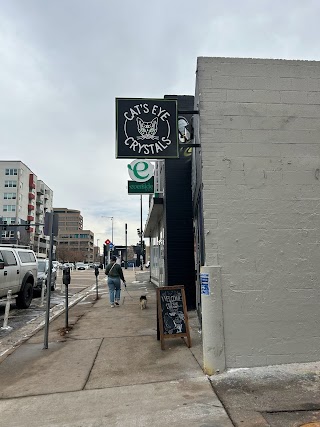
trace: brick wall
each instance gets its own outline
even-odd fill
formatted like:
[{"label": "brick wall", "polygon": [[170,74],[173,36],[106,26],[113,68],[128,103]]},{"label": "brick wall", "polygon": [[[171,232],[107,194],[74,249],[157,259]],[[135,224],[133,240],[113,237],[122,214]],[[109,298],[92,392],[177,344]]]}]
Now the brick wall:
[{"label": "brick wall", "polygon": [[225,350],[227,367],[244,367],[297,362],[315,361],[320,359],[320,319],[319,315],[320,297],[320,62],[221,58],[198,58],[196,90],[196,104],[200,109],[199,136],[201,144],[206,265],[220,266],[222,294]]}]

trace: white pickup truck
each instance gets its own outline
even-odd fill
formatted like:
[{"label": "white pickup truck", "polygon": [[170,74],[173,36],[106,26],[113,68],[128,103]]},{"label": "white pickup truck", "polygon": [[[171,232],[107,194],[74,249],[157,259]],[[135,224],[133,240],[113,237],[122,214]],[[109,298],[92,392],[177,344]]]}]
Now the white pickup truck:
[{"label": "white pickup truck", "polygon": [[33,292],[34,286],[37,280],[37,270],[38,268],[35,254],[32,250],[25,247],[20,247],[16,245],[0,245],[0,298],[6,297],[9,289],[12,291],[12,295],[16,295],[16,304],[17,308],[27,308],[30,306],[33,296]]}]

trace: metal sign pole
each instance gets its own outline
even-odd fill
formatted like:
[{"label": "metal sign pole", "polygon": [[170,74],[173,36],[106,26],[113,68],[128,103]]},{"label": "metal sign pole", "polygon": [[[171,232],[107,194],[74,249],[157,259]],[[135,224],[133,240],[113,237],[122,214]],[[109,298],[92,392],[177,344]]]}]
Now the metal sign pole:
[{"label": "metal sign pole", "polygon": [[54,215],[51,211],[49,214],[49,235],[50,239],[49,260],[49,267],[47,279],[47,292],[46,309],[45,324],[44,345],[44,349],[48,349],[48,343],[49,325],[50,307],[51,287],[52,265],[53,240],[53,215]]}]

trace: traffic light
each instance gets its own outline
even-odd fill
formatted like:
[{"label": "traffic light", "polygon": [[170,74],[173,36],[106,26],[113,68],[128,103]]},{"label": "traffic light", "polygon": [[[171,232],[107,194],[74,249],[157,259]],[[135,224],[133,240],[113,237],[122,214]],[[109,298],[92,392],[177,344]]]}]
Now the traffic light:
[{"label": "traffic light", "polygon": [[7,230],[7,221],[3,221],[3,225],[2,229],[5,230]]},{"label": "traffic light", "polygon": [[25,230],[29,231],[30,229],[30,227],[31,221],[27,221],[27,225],[25,226]]}]

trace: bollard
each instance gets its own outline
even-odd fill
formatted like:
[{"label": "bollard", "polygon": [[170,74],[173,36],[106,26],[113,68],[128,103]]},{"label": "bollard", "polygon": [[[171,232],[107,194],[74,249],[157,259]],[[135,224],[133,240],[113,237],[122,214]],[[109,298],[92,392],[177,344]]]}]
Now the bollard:
[{"label": "bollard", "polygon": [[12,293],[12,290],[8,290],[6,303],[5,310],[4,320],[3,325],[1,328],[1,329],[8,330],[12,329],[12,327],[8,326],[8,321],[10,309]]},{"label": "bollard", "polygon": [[44,304],[45,289],[46,285],[45,287],[45,281],[43,278],[42,282],[41,293],[41,301],[40,306],[41,308]]}]

